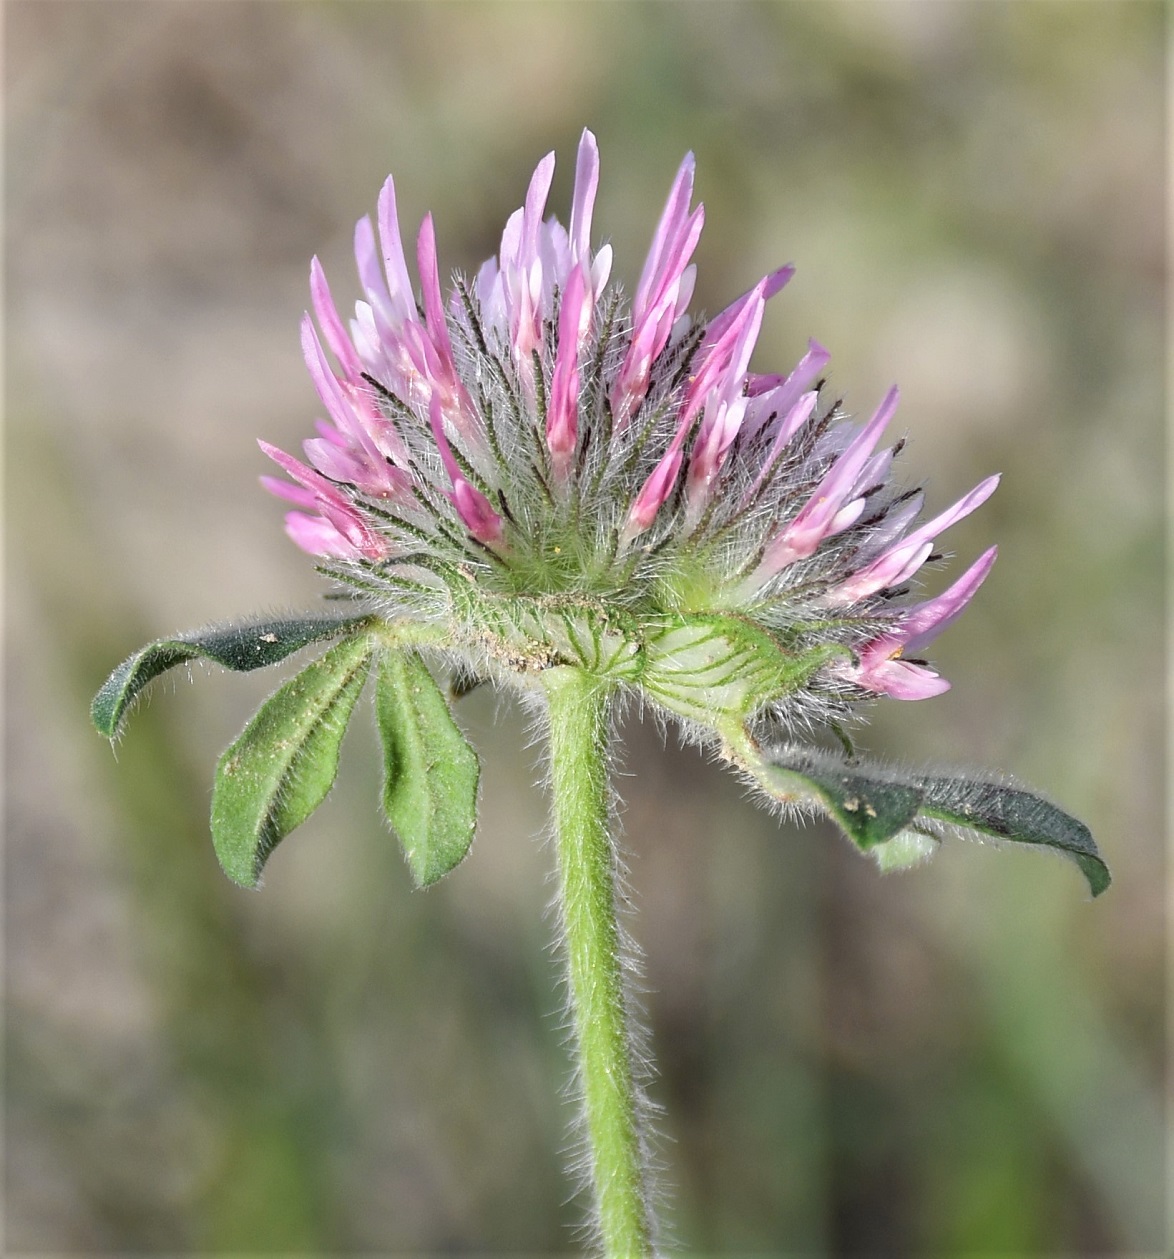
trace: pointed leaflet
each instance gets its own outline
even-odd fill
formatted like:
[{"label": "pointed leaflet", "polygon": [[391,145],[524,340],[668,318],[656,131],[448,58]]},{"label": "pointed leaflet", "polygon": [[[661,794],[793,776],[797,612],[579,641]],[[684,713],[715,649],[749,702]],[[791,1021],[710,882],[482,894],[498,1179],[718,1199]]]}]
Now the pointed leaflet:
[{"label": "pointed leaflet", "polygon": [[343,640],[285,684],[260,709],[218,763],[212,803],[212,832],[218,858],[228,876],[245,887],[255,886],[268,855],[281,839],[304,821],[326,797],[336,777],[341,741],[367,673],[374,647],[369,636],[361,634]]},{"label": "pointed leaflet", "polygon": [[370,620],[369,616],[351,613],[267,618],[241,624],[190,631],[171,638],[157,640],[140,649],[114,670],[94,699],[91,709],[92,720],[101,734],[113,738],[132,703],[153,678],[180,663],[202,657],[233,671],[248,671],[276,664],[292,653],[312,643],[327,640],[355,630]]},{"label": "pointed leaflet", "polygon": [[449,872],[464,858],[471,844],[475,827],[479,765],[477,757],[452,717],[447,702],[422,660],[413,652],[383,651],[377,680],[376,707],[385,759],[384,809],[397,834],[417,885],[427,886]]},{"label": "pointed leaflet", "polygon": [[965,827],[996,838],[1053,847],[1073,859],[1084,874],[1094,897],[1102,893],[1111,883],[1110,873],[1087,827],[1049,802],[1027,791],[998,784],[955,777],[926,777],[918,780],[926,795],[921,810],[922,816]]},{"label": "pointed leaflet", "polygon": [[[999,839],[1054,848],[1076,862],[1095,897],[1108,888],[1111,876],[1086,826],[1047,801],[1020,788],[954,776],[927,776],[843,759],[827,752],[791,747],[768,749],[743,764],[774,797],[788,801],[817,804],[827,811],[861,850],[873,850],[883,867],[895,867],[926,855],[943,822]],[[882,850],[890,841],[898,846],[891,855]]]}]

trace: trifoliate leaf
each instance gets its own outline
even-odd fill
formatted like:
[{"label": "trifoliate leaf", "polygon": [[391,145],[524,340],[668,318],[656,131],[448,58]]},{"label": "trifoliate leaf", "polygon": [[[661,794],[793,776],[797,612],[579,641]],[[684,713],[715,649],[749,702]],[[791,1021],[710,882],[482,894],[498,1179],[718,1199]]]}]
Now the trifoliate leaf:
[{"label": "trifoliate leaf", "polygon": [[478,758],[451,715],[448,703],[420,657],[413,652],[383,651],[377,680],[376,709],[385,758],[384,809],[398,836],[416,883],[421,886],[432,884],[455,867],[469,851],[475,829],[477,792],[480,768]]},{"label": "trifoliate leaf", "polygon": [[104,736],[114,737],[129,707],[151,680],[180,663],[202,657],[233,671],[249,671],[278,663],[292,653],[312,643],[335,638],[370,621],[369,615],[341,614],[267,618],[241,624],[197,630],[155,641],[137,651],[113,671],[94,699],[90,712],[95,726]]},{"label": "trifoliate leaf", "polygon": [[1110,875],[1087,827],[1049,802],[1026,790],[958,776],[935,776],[877,766],[855,759],[849,761],[822,750],[778,746],[761,752],[744,746],[739,761],[777,799],[800,804],[815,804],[833,817],[852,841],[863,850],[871,850],[884,869],[901,868],[932,855],[944,823],[1003,840],[1054,848],[1073,860],[1082,871],[1094,897],[1109,887]]},{"label": "trifoliate leaf", "polygon": [[276,844],[310,815],[326,797],[336,777],[341,742],[367,673],[374,647],[369,635],[359,634],[339,643],[281,687],[260,709],[218,763],[212,806],[212,830],[216,851],[223,869],[234,881],[248,888],[256,885],[266,859]]}]

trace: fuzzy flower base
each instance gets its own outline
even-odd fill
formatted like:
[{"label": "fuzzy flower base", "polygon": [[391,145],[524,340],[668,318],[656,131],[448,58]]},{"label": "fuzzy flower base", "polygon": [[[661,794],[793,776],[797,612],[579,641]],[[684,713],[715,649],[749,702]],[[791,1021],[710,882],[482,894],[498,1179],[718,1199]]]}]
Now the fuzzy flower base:
[{"label": "fuzzy flower base", "polygon": [[421,226],[416,251],[423,297],[418,307],[408,277],[390,178],[379,199],[378,234],[366,218],[357,225],[355,250],[365,295],[346,329],[315,259],[310,286],[321,338],[308,314],[301,330],[306,362],[328,416],[305,446],[306,463],[262,442],[293,483],[266,477],[266,487],[302,508],[287,515],[289,535],[339,579],[368,594],[381,616],[439,628],[486,672],[505,680],[564,661],[641,688],[652,704],[709,727],[714,716],[765,717],[788,734],[849,717],[854,706],[879,694],[914,700],[941,693],[949,684],[915,656],[964,609],[995,561],[992,547],[943,593],[920,604],[909,599],[909,581],[933,556],[936,537],[987,499],[999,480],[991,476],[947,510],[916,524],[923,494],[891,484],[895,449],[879,445],[898,401],[892,389],[867,424],[852,423],[822,388],[828,353],[814,341],[790,373],[764,376],[748,370],[767,302],[792,276],[781,267],[709,321],[688,314],[704,207],[692,208],[693,158],[679,169],[630,304],[610,281],[611,247],[591,250],[591,221],[600,165],[594,139],[587,131],[580,144],[569,231],[543,213],[555,162],[552,154],[538,165],[523,206],[508,220],[499,254],[443,300],[431,217]]}]

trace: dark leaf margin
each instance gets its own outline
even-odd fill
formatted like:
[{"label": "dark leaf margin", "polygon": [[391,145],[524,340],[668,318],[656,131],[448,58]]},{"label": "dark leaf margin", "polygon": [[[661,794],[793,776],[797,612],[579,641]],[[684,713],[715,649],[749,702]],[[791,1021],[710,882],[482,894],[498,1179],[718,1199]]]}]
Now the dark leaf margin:
[{"label": "dark leaf margin", "polygon": [[762,749],[746,767],[774,798],[796,803],[816,803],[832,816],[852,841],[863,851],[874,849],[906,830],[937,833],[945,823],[1000,840],[1052,848],[1074,861],[1083,874],[1094,897],[1106,891],[1112,878],[1087,826],[1038,795],[1018,787],[955,775],[927,775],[846,759],[818,750],[784,746]]},{"label": "dark leaf margin", "polygon": [[100,734],[114,739],[130,707],[150,682],[163,673],[181,663],[202,658],[239,673],[275,665],[305,646],[357,632],[375,620],[370,614],[359,614],[349,613],[268,617],[242,623],[205,628],[159,639],[138,650],[114,670],[92,701],[91,717]]}]

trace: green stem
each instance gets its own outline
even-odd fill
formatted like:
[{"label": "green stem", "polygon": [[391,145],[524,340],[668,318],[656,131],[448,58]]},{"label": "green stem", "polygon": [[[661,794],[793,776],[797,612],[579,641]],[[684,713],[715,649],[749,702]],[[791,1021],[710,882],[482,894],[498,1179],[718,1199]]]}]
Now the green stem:
[{"label": "green stem", "polygon": [[570,996],[597,1216],[605,1255],[627,1259],[651,1252],[651,1229],[631,1055],[616,912],[616,856],[611,837],[607,763],[609,688],[578,668],[560,667],[547,670],[542,677],[549,701],[551,779],[560,882],[560,913],[567,955]]}]

